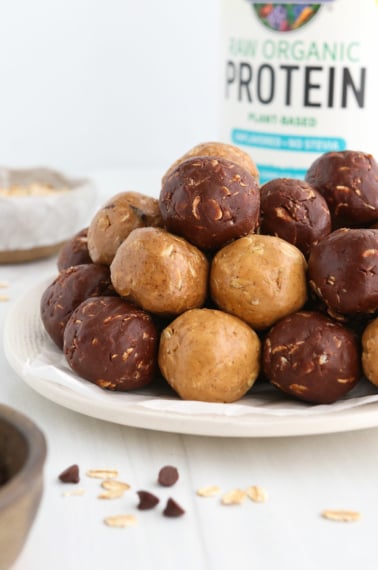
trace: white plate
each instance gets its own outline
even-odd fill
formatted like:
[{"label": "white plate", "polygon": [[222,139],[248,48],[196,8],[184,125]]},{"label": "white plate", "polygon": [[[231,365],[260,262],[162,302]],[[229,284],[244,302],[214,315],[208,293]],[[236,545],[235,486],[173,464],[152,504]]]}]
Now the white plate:
[{"label": "white plate", "polygon": [[[63,381],[54,379],[59,367],[55,365],[56,359],[62,358],[61,354],[53,345],[44,330],[40,318],[40,296],[51,279],[34,287],[16,302],[9,311],[4,330],[4,350],[10,364],[21,378],[36,391],[48,399],[62,406],[89,416],[129,426],[171,432],[197,435],[231,437],[255,437],[292,436],[340,432],[378,426],[378,395],[370,388],[367,396],[363,392],[345,402],[348,407],[342,407],[344,403],[325,406],[313,406],[288,400],[274,389],[263,392],[261,411],[253,405],[253,411],[248,407],[251,396],[247,395],[242,401],[234,404],[215,404],[199,402],[182,402],[172,392],[150,388],[136,392],[122,393],[107,392],[75,376],[71,371],[62,373]],[[43,378],[30,373],[39,354],[46,351],[54,357],[49,364],[50,372]]]}]

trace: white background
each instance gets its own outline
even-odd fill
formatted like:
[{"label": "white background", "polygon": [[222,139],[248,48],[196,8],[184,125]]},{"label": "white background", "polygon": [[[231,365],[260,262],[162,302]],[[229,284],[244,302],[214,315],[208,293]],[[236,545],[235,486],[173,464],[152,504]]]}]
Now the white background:
[{"label": "white background", "polygon": [[0,165],[21,167],[39,164],[84,174],[100,170],[147,166],[156,167],[167,166],[181,154],[199,142],[217,139],[217,65],[219,0],[16,0],[10,1],[0,0]]}]

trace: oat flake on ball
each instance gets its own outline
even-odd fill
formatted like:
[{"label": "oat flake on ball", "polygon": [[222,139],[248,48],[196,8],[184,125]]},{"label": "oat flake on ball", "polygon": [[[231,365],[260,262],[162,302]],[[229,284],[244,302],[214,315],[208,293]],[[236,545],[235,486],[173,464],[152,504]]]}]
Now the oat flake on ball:
[{"label": "oat flake on ball", "polygon": [[260,198],[258,182],[250,173],[238,164],[226,159],[205,156],[186,159],[172,170],[164,180],[160,194],[159,203],[163,220],[168,231],[182,236],[190,242],[203,250],[215,250],[233,240],[256,230],[259,222]]},{"label": "oat flake on ball", "polygon": [[184,313],[178,317],[162,332],[158,360],[161,372],[173,389],[185,400],[196,400],[210,402],[233,402],[243,397],[256,381],[260,365],[260,341],[256,333],[245,323],[238,318],[218,310],[206,309],[194,309]]}]

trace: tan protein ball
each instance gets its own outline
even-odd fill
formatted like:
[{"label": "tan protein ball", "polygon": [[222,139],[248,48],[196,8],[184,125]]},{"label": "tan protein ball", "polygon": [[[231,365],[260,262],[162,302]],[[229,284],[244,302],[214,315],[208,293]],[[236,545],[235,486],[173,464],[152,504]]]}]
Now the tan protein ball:
[{"label": "tan protein ball", "polygon": [[161,336],[158,361],[163,376],[182,399],[227,403],[236,401],[244,396],[254,383],[258,375],[260,367],[260,341],[257,335],[248,325],[238,318],[218,310],[204,308],[187,311],[178,317],[164,329]]},{"label": "tan protein ball", "polygon": [[378,386],[378,318],[374,318],[367,326],[362,334],[361,340],[362,348],[362,365],[364,374],[369,381],[376,386]]},{"label": "tan protein ball", "polygon": [[93,262],[110,265],[119,246],[134,228],[149,226],[158,227],[163,226],[158,201],[156,198],[144,195],[137,192],[128,191],[120,193],[111,198],[95,215],[90,224],[88,230],[88,248],[90,256]]},{"label": "tan protein ball", "polygon": [[168,175],[182,162],[189,158],[204,156],[217,157],[229,160],[237,164],[242,167],[254,177],[258,182],[259,178],[259,172],[253,160],[249,154],[238,147],[229,143],[213,142],[204,142],[193,147],[173,163],[163,177],[163,184]]},{"label": "tan protein ball", "polygon": [[202,306],[206,300],[209,265],[205,255],[197,248],[182,238],[169,233],[163,229],[150,227],[139,228],[131,232],[119,248],[110,267],[112,284],[118,294],[126,299],[135,303],[147,311],[164,316],[178,315],[186,310]]},{"label": "tan protein ball", "polygon": [[214,257],[210,272],[210,288],[212,300],[223,310],[240,317],[258,331],[268,328],[281,318],[302,308],[307,299],[306,268],[305,258],[298,248],[278,237],[265,235],[250,234],[222,248]]}]

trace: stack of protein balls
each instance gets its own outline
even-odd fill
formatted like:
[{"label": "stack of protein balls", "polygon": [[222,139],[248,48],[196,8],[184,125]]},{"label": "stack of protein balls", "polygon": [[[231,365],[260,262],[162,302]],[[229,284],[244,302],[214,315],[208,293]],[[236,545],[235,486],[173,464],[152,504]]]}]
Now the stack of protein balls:
[{"label": "stack of protein balls", "polygon": [[90,224],[63,246],[58,259],[59,274],[44,292],[40,303],[44,328],[64,354],[71,368],[80,376],[105,389],[126,391],[141,388],[162,376],[181,398],[211,402],[232,402],[242,398],[259,378],[289,395],[311,403],[332,403],[347,394],[359,381],[363,371],[370,382],[378,386],[378,255],[378,167],[372,155],[354,151],[334,152],[321,155],[308,170],[305,180],[275,179],[260,187],[256,167],[248,154],[237,147],[221,143],[204,143],[193,148],[171,166],[163,177],[159,199],[134,192],[123,192],[113,197],[96,214]]}]

